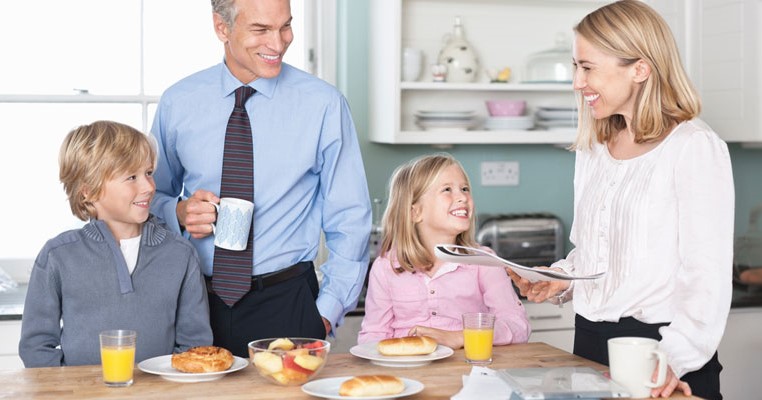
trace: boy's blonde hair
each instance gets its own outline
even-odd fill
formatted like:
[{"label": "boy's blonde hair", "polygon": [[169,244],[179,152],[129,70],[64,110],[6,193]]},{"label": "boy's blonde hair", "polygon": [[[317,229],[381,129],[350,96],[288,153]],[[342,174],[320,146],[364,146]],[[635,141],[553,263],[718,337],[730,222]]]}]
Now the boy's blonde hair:
[{"label": "boy's blonde hair", "polygon": [[[664,19],[649,6],[638,0],[622,0],[604,6],[585,16],[573,30],[597,48],[608,54],[618,57],[621,65],[630,65],[641,59],[651,67],[650,75],[643,83],[637,96],[631,127],[636,143],[641,143],[656,140],[674,125],[696,117],[701,111],[700,99],[683,68],[673,35]],[[622,115],[615,115],[599,120],[594,119],[581,94],[578,90],[576,94],[579,110],[579,133],[572,148],[591,148],[594,139],[603,144],[627,125]]]},{"label": "boy's blonde hair", "polygon": [[155,169],[156,161],[156,152],[155,143],[150,137],[127,125],[111,121],[97,121],[87,125],[83,125],[69,132],[62,144],[59,155],[59,178],[64,187],[73,215],[86,222],[89,218],[96,218],[97,214],[92,202],[100,199],[105,182],[120,173],[138,170],[148,161]]},{"label": "boy's blonde hair", "polygon": [[[381,247],[381,253],[398,262],[400,266],[396,272],[423,270],[432,269],[434,261],[431,257],[432,249],[426,249],[419,237],[412,212],[413,207],[430,187],[445,168],[456,164],[462,171],[470,188],[470,182],[461,164],[446,152],[419,157],[397,168],[393,174],[389,188],[389,201],[383,217],[383,239]],[[456,244],[467,246],[476,246],[474,238],[474,212],[469,217],[471,223],[468,230],[459,234],[456,238]]]}]

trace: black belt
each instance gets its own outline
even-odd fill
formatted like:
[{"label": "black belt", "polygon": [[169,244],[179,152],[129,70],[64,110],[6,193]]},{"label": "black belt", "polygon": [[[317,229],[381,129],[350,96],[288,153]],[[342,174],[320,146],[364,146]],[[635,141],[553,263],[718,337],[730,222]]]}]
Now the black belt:
[{"label": "black belt", "polygon": [[[270,273],[252,276],[251,288],[250,291],[257,290],[261,290],[267,287],[273,286],[299,276],[303,274],[312,268],[314,268],[311,260],[306,262],[301,262],[284,269]],[[212,293],[212,277],[204,276],[207,283],[208,292]]]}]

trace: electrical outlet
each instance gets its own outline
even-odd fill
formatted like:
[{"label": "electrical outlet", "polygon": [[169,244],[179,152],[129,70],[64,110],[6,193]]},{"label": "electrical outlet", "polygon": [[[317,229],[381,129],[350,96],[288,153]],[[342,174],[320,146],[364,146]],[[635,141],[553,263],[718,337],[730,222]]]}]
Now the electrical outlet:
[{"label": "electrical outlet", "polygon": [[490,161],[490,162],[481,162],[481,186],[519,186],[519,162],[515,161]]}]

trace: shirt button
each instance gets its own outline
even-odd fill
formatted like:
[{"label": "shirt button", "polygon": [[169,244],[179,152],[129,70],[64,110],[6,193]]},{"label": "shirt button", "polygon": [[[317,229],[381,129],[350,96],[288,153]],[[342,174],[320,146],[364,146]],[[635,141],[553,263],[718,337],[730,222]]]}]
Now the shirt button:
[{"label": "shirt button", "polygon": [[432,311],[431,315],[432,314],[434,316],[438,315],[437,314],[437,312],[436,311]]},{"label": "shirt button", "polygon": [[433,290],[430,290],[430,294],[435,294],[435,290],[431,289]]}]

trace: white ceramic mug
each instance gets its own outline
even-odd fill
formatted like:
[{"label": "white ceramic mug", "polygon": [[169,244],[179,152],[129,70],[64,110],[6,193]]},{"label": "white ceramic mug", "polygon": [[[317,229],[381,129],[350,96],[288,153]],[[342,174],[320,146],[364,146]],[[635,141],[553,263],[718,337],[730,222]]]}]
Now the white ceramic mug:
[{"label": "white ceramic mug", "polygon": [[246,200],[237,198],[225,197],[220,199],[219,205],[212,203],[215,207],[217,211],[217,219],[216,223],[212,224],[213,233],[215,237],[214,244],[218,247],[230,250],[239,251],[245,250],[247,246],[249,231],[251,228],[254,209],[254,204]]},{"label": "white ceramic mug", "polygon": [[402,77],[404,81],[416,81],[420,76],[422,70],[423,58],[423,54],[420,49],[407,47],[403,49],[402,66]]},{"label": "white ceramic mug", "polygon": [[[620,337],[608,339],[608,348],[610,372],[612,380],[629,390],[631,398],[645,398],[650,397],[651,389],[663,385],[666,377],[667,362],[665,353],[658,349],[658,341],[649,338],[637,337]],[[658,361],[657,381],[652,383],[652,377]]]}]

